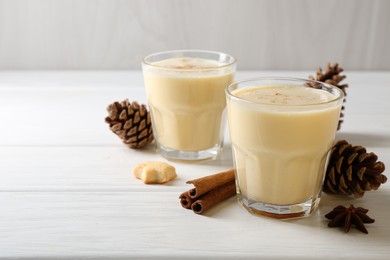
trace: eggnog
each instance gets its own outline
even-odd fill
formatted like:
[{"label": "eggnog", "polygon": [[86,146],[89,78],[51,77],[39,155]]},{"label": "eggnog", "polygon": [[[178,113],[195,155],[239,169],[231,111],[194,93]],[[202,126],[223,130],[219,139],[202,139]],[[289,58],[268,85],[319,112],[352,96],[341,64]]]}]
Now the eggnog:
[{"label": "eggnog", "polygon": [[[228,66],[224,63],[210,59],[187,57],[180,57],[167,59],[151,63],[149,68],[144,68],[144,80],[147,94],[148,102],[151,112],[156,139],[161,149],[165,149],[171,151],[178,151],[182,154],[203,151],[214,148],[221,149],[223,138],[224,118],[226,103],[224,92],[225,87],[232,82],[234,75],[234,68]],[[199,159],[196,155],[194,159]]]},{"label": "eggnog", "polygon": [[[228,98],[228,113],[230,134],[235,162],[237,182],[239,187],[239,194],[248,208],[253,203],[259,202],[263,204],[276,205],[292,205],[310,201],[314,203],[319,197],[324,176],[328,153],[333,143],[337,127],[342,99],[327,91],[303,86],[274,85],[270,86],[247,86],[233,90]],[[271,208],[270,213],[280,214],[277,209],[274,213]]]}]

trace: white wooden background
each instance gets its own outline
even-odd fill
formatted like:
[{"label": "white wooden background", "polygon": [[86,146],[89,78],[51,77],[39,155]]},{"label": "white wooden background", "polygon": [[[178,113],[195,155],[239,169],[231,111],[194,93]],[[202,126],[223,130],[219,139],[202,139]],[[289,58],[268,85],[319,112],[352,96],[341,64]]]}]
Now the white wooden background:
[{"label": "white wooden background", "polygon": [[0,69],[140,69],[140,61],[143,56],[151,52],[173,49],[207,49],[228,52],[238,58],[238,69],[244,70],[283,69],[290,70],[305,69],[310,71],[329,62],[338,62],[349,70],[390,70],[390,1],[382,0],[327,0],[212,0],[46,0],[0,0]]}]

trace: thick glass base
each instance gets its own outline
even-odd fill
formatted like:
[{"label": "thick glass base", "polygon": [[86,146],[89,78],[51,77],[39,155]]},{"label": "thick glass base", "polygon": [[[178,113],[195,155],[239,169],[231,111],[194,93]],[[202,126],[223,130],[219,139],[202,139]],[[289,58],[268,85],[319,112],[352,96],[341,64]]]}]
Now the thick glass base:
[{"label": "thick glass base", "polygon": [[159,147],[161,155],[166,158],[170,160],[182,160],[187,161],[208,160],[215,160],[219,155],[222,149],[222,145],[217,145],[211,148],[206,150],[196,151],[180,151],[171,149],[160,145]]},{"label": "thick glass base", "polygon": [[257,215],[261,215],[269,217],[281,219],[294,218],[307,217],[311,215],[315,210],[318,206],[320,201],[320,197],[312,198],[304,202],[296,204],[282,205],[276,205],[259,202],[253,201],[239,194],[238,197],[239,202],[252,214]]}]

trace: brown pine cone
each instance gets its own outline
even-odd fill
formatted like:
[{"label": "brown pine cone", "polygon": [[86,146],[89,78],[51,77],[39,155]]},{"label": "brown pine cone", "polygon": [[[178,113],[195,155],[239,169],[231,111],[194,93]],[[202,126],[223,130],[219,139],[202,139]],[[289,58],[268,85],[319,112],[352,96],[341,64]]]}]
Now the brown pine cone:
[{"label": "brown pine cone", "polygon": [[323,191],[327,193],[338,193],[348,195],[353,195],[357,198],[362,197],[366,191],[377,190],[381,184],[383,184],[387,181],[387,177],[382,174],[385,169],[385,165],[379,161],[377,155],[373,153],[367,153],[365,148],[361,146],[353,146],[346,141],[342,140],[337,142],[332,148],[329,162],[326,173],[324,184]]},{"label": "brown pine cone", "polygon": [[[346,95],[346,89],[348,86],[348,84],[340,84],[341,81],[347,77],[344,75],[338,75],[344,70],[340,67],[339,66],[336,62],[333,66],[329,63],[328,62],[327,67],[325,72],[324,74],[321,68],[317,68],[316,78],[312,77],[314,76],[309,76],[309,79],[324,82],[332,85],[337,87],[343,91],[344,95],[345,97]],[[342,111],[340,114],[340,119],[338,125],[338,131],[341,127],[341,123],[343,122],[344,115]],[[342,106],[342,110],[345,110],[344,106]],[[344,101],[345,103],[345,99],[344,97]]]},{"label": "brown pine cone", "polygon": [[121,138],[126,145],[133,149],[141,148],[145,146],[153,141],[153,133],[151,121],[150,114],[147,110],[144,104],[140,105],[135,101],[131,103],[126,99],[121,102],[115,102],[111,104],[107,107],[107,111],[109,112],[109,116],[105,118],[106,123],[110,124],[110,129]]}]

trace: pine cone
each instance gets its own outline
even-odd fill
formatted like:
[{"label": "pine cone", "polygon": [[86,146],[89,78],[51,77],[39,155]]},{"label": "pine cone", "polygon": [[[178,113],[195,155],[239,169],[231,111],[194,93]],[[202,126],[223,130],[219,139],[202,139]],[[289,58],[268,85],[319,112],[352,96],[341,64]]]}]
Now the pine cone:
[{"label": "pine cone", "polygon": [[115,102],[111,104],[107,107],[107,111],[109,112],[109,116],[104,119],[110,125],[110,129],[122,139],[125,144],[134,149],[142,148],[153,141],[153,133],[151,123],[150,114],[147,110],[145,105],[140,105],[135,101],[131,103],[127,99],[121,102]]},{"label": "pine cone", "polygon": [[[317,68],[317,75],[316,73],[317,78],[312,77],[314,76],[309,76],[309,79],[324,82],[335,86],[342,90],[344,94],[344,96],[346,96],[346,89],[348,86],[348,84],[340,84],[341,81],[347,77],[344,75],[338,75],[344,70],[340,67],[339,67],[338,63],[335,63],[332,67],[330,63],[329,62],[328,64],[325,73],[323,73],[321,68]],[[341,127],[341,123],[343,122],[344,115],[342,111],[340,114],[340,119],[338,125],[338,131]],[[344,106],[342,106],[342,110],[345,110]],[[345,98],[344,98],[343,102],[345,102]]]},{"label": "pine cone", "polygon": [[323,191],[327,193],[338,193],[348,195],[352,194],[357,198],[362,197],[366,191],[377,190],[381,184],[383,184],[387,181],[387,177],[381,173],[385,171],[385,166],[381,161],[377,162],[378,156],[373,153],[367,153],[365,148],[361,146],[353,146],[346,141],[342,140],[337,142],[332,148],[329,162],[326,173],[324,184]]}]

